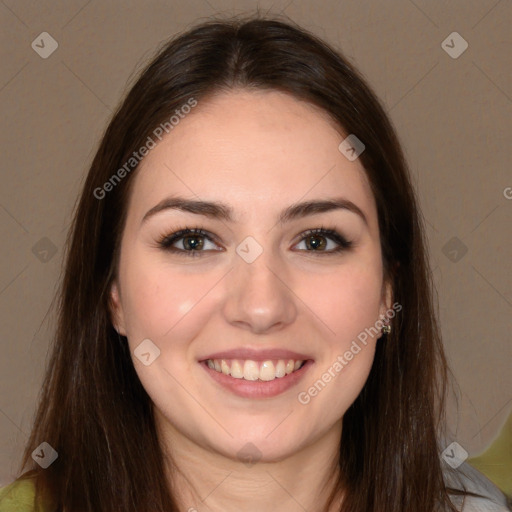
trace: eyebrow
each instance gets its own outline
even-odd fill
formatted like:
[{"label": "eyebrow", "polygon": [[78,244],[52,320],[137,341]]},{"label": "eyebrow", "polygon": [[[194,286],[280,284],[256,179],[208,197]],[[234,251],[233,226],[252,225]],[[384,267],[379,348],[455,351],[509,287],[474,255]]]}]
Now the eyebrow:
[{"label": "eyebrow", "polygon": [[[161,212],[167,210],[177,210],[204,216],[214,219],[224,220],[229,222],[233,222],[233,209],[228,205],[222,202],[193,200],[180,197],[168,197],[163,200],[146,212],[140,224],[145,223],[148,219]],[[358,215],[368,226],[368,221],[362,210],[352,202],[343,197],[328,199],[307,201],[290,205],[281,212],[279,216],[278,222],[282,224],[293,220],[311,215],[323,213],[336,210],[346,210]]]}]

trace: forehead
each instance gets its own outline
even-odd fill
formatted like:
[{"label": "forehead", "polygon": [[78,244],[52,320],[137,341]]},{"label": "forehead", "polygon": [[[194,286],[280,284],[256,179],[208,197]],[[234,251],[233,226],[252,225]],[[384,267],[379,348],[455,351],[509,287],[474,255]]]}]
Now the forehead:
[{"label": "forehead", "polygon": [[343,196],[365,209],[370,218],[376,215],[374,201],[365,171],[358,159],[350,162],[337,148],[346,135],[338,125],[322,110],[287,94],[275,91],[248,91],[242,90],[222,93],[201,101],[145,156],[133,178],[129,214],[141,218],[147,210],[166,196],[173,194],[196,198],[222,201],[232,205],[241,221],[256,213],[270,213],[297,201],[321,197]]}]

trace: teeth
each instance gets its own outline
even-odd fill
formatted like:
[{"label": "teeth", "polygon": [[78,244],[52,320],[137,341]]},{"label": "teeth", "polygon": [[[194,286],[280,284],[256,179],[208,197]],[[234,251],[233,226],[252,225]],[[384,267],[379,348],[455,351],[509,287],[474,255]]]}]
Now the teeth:
[{"label": "teeth", "polygon": [[260,369],[259,370],[259,376],[260,380],[267,381],[273,380],[273,379],[277,377],[277,372],[275,367],[272,361],[266,361],[264,362],[263,362]]},{"label": "teeth", "polygon": [[228,375],[230,374],[230,368],[224,359],[223,361],[222,359],[221,364],[222,373]]},{"label": "teeth", "polygon": [[281,378],[301,368],[304,362],[303,360],[268,360],[261,362],[250,360],[213,360],[209,359],[207,362],[208,367],[220,373],[239,379],[244,379],[250,381],[254,381],[258,380],[265,381],[270,381],[276,378]]},{"label": "teeth", "polygon": [[276,372],[276,377],[281,378],[285,376],[286,374],[285,367],[285,363],[283,360],[279,360],[275,368]]},{"label": "teeth", "polygon": [[232,363],[231,367],[230,374],[232,377],[240,379],[243,378],[243,371],[242,367],[239,362],[236,360]]},{"label": "teeth", "polygon": [[253,381],[258,379],[260,374],[259,368],[257,362],[249,360],[246,360],[244,365],[243,376],[244,379]]}]

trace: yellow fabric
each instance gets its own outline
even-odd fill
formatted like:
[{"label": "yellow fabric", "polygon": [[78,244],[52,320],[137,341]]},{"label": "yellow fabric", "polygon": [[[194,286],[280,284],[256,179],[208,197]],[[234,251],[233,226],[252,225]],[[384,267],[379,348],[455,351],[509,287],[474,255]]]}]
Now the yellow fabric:
[{"label": "yellow fabric", "polygon": [[508,495],[512,497],[512,414],[510,414],[505,424],[497,437],[486,450],[485,452],[478,456],[468,460],[469,463],[481,472],[504,492]]},{"label": "yellow fabric", "polygon": [[32,512],[34,509],[34,498],[35,492],[33,482],[30,480],[17,480],[9,485],[0,489],[0,512]]},{"label": "yellow fabric", "polygon": [[[12,483],[0,489],[0,512],[34,512],[34,507],[35,489],[33,480],[20,478]],[[42,505],[40,508],[41,512],[51,512],[50,508]]]}]

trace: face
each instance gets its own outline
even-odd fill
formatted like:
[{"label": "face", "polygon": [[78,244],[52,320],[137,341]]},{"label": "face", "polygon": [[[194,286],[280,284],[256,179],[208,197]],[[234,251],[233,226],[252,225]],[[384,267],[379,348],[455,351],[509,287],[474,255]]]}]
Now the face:
[{"label": "face", "polygon": [[[341,418],[359,394],[369,374],[379,336],[367,335],[390,306],[390,292],[384,281],[376,206],[360,160],[349,161],[337,148],[345,136],[324,113],[281,92],[232,91],[201,102],[144,158],[135,175],[122,239],[118,275],[111,289],[113,322],[120,333],[127,336],[137,374],[155,406],[157,423],[163,428],[204,449],[237,460],[243,449],[254,449],[262,461],[280,460],[307,447],[335,429],[341,432]],[[332,204],[302,207],[298,204],[327,202]],[[214,203],[183,206],[183,201]],[[180,230],[197,230],[183,234]]]}]

